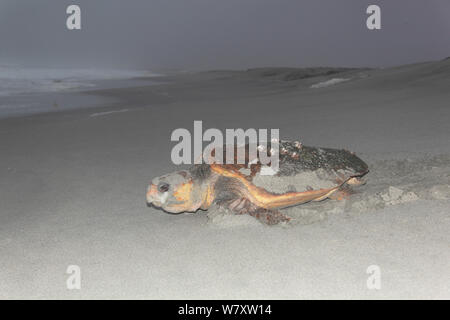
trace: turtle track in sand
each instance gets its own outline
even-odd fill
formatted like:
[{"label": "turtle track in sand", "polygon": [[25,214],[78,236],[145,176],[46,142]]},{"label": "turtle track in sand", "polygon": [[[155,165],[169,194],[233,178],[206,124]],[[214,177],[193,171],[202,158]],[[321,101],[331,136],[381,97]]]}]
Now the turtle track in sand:
[{"label": "turtle track in sand", "polygon": [[[430,157],[382,160],[372,161],[368,160],[370,171],[366,177],[367,181],[365,185],[354,188],[354,192],[349,199],[337,201],[328,199],[320,202],[313,202],[280,210],[293,219],[290,225],[301,224],[299,225],[309,224],[324,220],[332,214],[341,214],[351,216],[381,210],[387,206],[398,205],[415,201],[426,200],[441,201],[450,200],[450,154]],[[261,224],[251,217],[235,215],[221,208],[213,207],[207,211],[210,224],[225,227],[256,225]],[[290,177],[290,180],[301,179],[305,179],[305,175]],[[290,184],[295,184],[295,180],[285,184],[286,191],[291,188]],[[304,180],[298,182],[298,184],[305,184]]]}]

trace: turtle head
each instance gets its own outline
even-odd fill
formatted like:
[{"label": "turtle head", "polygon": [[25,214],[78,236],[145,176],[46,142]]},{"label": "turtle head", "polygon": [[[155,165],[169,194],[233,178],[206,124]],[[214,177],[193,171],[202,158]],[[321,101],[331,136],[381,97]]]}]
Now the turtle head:
[{"label": "turtle head", "polygon": [[181,171],[178,171],[159,177],[153,179],[147,190],[146,198],[148,203],[161,208],[165,211],[170,213],[193,212],[197,210],[202,205],[201,201],[198,201],[198,187],[194,182],[194,180],[190,172],[185,170]]}]

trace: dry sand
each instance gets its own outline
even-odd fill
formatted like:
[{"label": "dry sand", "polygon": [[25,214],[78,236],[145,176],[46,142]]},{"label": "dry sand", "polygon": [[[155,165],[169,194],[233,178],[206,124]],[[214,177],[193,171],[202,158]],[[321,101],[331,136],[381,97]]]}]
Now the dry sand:
[{"label": "dry sand", "polygon": [[[322,298],[450,298],[450,90],[450,60],[381,70],[357,70],[310,69],[305,71],[286,68],[212,72],[168,76],[160,85],[104,90],[78,95],[84,99],[102,97],[111,101],[100,107],[64,111],[64,102],[55,113],[0,119],[0,298],[271,298],[275,299]],[[328,201],[306,205],[292,213],[298,223],[286,226],[267,227],[248,216],[234,216],[215,211],[181,215],[169,215],[145,205],[145,189],[151,178],[178,169],[170,160],[170,134],[176,127],[192,130],[193,120],[203,120],[204,128],[279,128],[282,139],[301,139],[307,145],[351,149],[370,164],[369,182],[346,202]],[[67,265],[79,265],[82,272],[81,290],[67,290]],[[369,290],[366,285],[369,265],[378,265],[381,271],[381,290]],[[349,79],[340,83],[331,79]],[[73,104],[72,94],[66,98]]]}]

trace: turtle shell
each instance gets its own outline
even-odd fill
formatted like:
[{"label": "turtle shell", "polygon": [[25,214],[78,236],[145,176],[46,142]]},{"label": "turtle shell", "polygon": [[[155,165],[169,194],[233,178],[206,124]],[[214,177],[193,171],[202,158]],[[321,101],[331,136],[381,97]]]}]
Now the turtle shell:
[{"label": "turtle shell", "polygon": [[278,175],[283,176],[287,176],[306,171],[313,171],[321,169],[330,172],[342,172],[346,177],[361,176],[368,172],[368,165],[353,153],[347,150],[340,149],[322,148],[306,146],[301,145],[299,142],[283,142],[280,143],[280,169]]},{"label": "turtle shell", "polygon": [[279,169],[277,173],[273,175],[263,175],[261,169],[249,177],[253,184],[274,193],[299,192],[333,187],[352,177],[360,178],[368,172],[368,165],[353,153],[347,150],[304,146],[299,142],[295,141],[281,141],[279,144]]}]

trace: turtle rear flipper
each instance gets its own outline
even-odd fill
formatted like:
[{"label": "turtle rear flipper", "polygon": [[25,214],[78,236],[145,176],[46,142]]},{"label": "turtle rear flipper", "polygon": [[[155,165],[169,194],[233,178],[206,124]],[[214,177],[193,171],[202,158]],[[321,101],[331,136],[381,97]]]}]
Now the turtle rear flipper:
[{"label": "turtle rear flipper", "polygon": [[272,210],[256,206],[247,199],[244,198],[241,198],[230,201],[227,208],[236,214],[247,214],[256,218],[265,224],[274,225],[283,222],[288,222],[292,219],[287,216],[276,210]]},{"label": "turtle rear flipper", "polygon": [[277,224],[281,222],[288,222],[292,219],[287,216],[276,210],[272,210],[259,207],[255,205],[245,198],[236,198],[238,199],[233,199],[221,201],[216,204],[231,211],[236,214],[242,215],[243,214],[247,214],[256,218],[262,222],[266,224],[271,225]]},{"label": "turtle rear flipper", "polygon": [[288,222],[292,219],[288,216],[287,216],[276,210],[271,210],[259,207],[256,207],[256,209],[252,211],[249,211],[248,214],[256,218],[262,222],[266,224],[271,225],[277,224],[283,222]]}]

